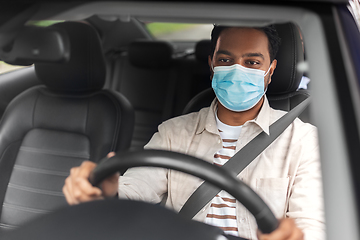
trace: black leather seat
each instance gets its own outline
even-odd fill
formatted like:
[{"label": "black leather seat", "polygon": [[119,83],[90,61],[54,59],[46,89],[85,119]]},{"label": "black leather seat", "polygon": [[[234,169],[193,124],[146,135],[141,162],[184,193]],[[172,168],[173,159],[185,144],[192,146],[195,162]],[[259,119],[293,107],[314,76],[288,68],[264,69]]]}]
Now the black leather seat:
[{"label": "black leather seat", "polygon": [[113,79],[112,89],[121,93],[130,100],[135,110],[135,121],[134,134],[131,145],[131,150],[138,150],[142,149],[156,131],[159,124],[163,121],[173,116],[173,101],[175,93],[176,82],[177,76],[174,62],[172,56],[173,52],[173,48],[168,42],[162,41],[158,41],[138,40],[130,44],[128,48],[128,53],[117,60],[115,64],[116,67]]},{"label": "black leather seat", "polygon": [[80,165],[83,160],[100,161],[108,152],[129,149],[132,136],[134,120],[134,113],[130,102],[120,93],[109,90],[102,90],[105,79],[105,64],[99,39],[92,27],[86,24],[75,22],[64,22],[53,26],[65,30],[69,36],[71,48],[71,54],[69,62],[61,64],[35,64],[36,74],[45,86],[36,86],[22,93],[11,102],[6,110],[0,125],[0,189],[1,213],[0,226],[1,230],[11,229],[40,215],[47,213],[67,204],[62,193],[65,178],[69,175],[69,169],[74,166]]},{"label": "black leather seat", "polygon": [[[272,77],[272,81],[266,93],[270,104],[273,108],[288,111],[290,110],[307,97],[309,96],[309,92],[306,90],[297,90],[304,72],[298,70],[297,67],[300,62],[304,61],[304,55],[300,35],[297,26],[292,23],[285,23],[283,24],[276,24],[275,26],[281,38],[281,45],[276,57],[278,62],[277,67]],[[197,111],[204,107],[210,106],[211,102],[216,97],[211,87],[202,91],[191,100],[189,102],[184,109],[183,114]],[[307,108],[300,117],[304,122],[309,122],[309,112]],[[208,48],[202,47],[204,54],[208,54],[210,47],[210,39],[208,42]],[[202,45],[204,45],[205,41],[202,41]],[[198,55],[202,55],[199,52]]]}]

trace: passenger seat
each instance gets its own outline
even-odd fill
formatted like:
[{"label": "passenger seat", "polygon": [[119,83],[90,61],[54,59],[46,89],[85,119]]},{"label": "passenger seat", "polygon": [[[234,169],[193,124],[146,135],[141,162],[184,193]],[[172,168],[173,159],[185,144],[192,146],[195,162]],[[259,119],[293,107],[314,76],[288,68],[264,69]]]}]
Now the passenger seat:
[{"label": "passenger seat", "polygon": [[173,47],[170,43],[163,41],[138,40],[130,44],[127,53],[125,53],[116,60],[112,82],[109,87],[113,90],[120,92],[130,101],[134,108],[135,112],[135,122],[133,138],[130,149],[135,150],[143,149],[143,147],[157,130],[157,126],[164,121],[174,116],[173,108],[177,77],[177,71],[173,58]]},{"label": "passenger seat", "polygon": [[0,239],[2,233],[61,207],[67,206],[62,190],[65,179],[69,174],[70,168],[80,165],[84,160],[97,162],[106,156],[108,152],[113,151],[127,150],[132,136],[134,114],[130,103],[122,94],[108,90],[102,90],[105,78],[105,65],[99,39],[92,27],[86,24],[75,22],[64,22],[51,26],[68,34],[71,48],[70,60],[65,63],[35,63],[36,74],[44,85],[32,87],[19,95],[9,104],[5,112],[0,125]]}]

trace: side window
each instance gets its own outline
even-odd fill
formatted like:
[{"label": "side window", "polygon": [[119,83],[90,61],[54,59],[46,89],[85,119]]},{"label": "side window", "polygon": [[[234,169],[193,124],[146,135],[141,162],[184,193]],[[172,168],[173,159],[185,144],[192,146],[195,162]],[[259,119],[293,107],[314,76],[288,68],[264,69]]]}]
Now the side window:
[{"label": "side window", "polygon": [[4,73],[5,73],[9,72],[22,68],[27,66],[23,66],[11,65],[6,63],[2,61],[0,61],[0,75]]},{"label": "side window", "polygon": [[349,3],[349,9],[350,11],[353,15],[359,29],[360,29],[360,1],[358,0],[350,0]]}]

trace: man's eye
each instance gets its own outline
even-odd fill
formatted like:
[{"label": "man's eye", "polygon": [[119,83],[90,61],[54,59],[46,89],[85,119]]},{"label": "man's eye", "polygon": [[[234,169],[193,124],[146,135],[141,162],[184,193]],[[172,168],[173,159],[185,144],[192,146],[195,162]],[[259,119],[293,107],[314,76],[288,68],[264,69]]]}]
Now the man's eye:
[{"label": "man's eye", "polygon": [[231,61],[228,59],[219,59],[220,62],[225,63],[229,63]]},{"label": "man's eye", "polygon": [[257,61],[247,61],[246,64],[251,65],[256,65],[261,64]]}]

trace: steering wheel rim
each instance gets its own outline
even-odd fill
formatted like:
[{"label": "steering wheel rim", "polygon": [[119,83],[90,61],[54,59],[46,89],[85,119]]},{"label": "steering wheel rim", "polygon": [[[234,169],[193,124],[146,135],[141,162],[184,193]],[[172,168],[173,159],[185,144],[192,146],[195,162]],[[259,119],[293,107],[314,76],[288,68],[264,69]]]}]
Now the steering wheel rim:
[{"label": "steering wheel rim", "polygon": [[265,233],[270,233],[278,227],[279,223],[270,209],[260,197],[248,186],[231,173],[219,167],[213,165],[205,161],[192,156],[187,155],[175,152],[160,150],[143,150],[139,151],[128,151],[120,152],[111,158],[102,160],[89,176],[89,181],[95,186],[107,177],[119,171],[123,171],[129,168],[142,166],[153,167],[159,167],[171,169],[187,173],[200,178],[211,183],[227,192],[240,202],[252,213],[256,220],[259,230]]}]

